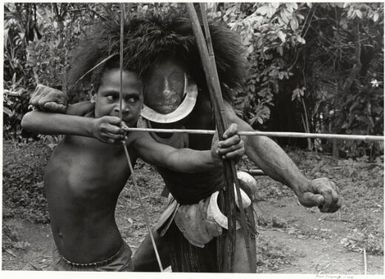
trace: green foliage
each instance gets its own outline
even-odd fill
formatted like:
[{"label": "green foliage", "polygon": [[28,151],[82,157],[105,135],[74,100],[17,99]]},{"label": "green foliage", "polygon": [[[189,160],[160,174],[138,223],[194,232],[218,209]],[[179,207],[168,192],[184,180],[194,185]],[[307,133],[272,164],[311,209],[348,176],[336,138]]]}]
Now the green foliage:
[{"label": "green foliage", "polygon": [[[303,75],[303,84],[306,88],[306,98],[310,108],[310,113],[314,131],[321,132],[352,134],[383,134],[383,4],[378,3],[362,4],[354,3],[344,5],[340,3],[319,5],[313,7],[312,20],[305,37],[307,42],[303,49],[297,66],[298,70],[302,69]],[[377,144],[367,144],[362,148],[362,143],[356,142],[345,142],[341,152],[354,156],[362,156],[369,152],[373,155],[381,151]]]},{"label": "green foliage", "polygon": [[3,107],[4,123],[3,128],[5,137],[21,138],[20,133],[20,121],[23,115],[27,110],[29,98],[27,89],[33,81],[31,68],[26,65],[26,56],[25,49],[35,29],[31,23],[33,22],[33,13],[32,6],[25,6],[22,4],[11,4],[4,7],[4,90]]},{"label": "green foliage", "polygon": [[239,93],[237,106],[241,110],[244,117],[249,120],[250,124],[255,126],[265,123],[270,117],[270,109],[274,104],[274,95],[278,93],[280,89],[280,81],[287,79],[292,75],[290,66],[291,52],[301,45],[305,43],[305,41],[301,34],[302,31],[301,26],[304,20],[302,13],[302,9],[307,4],[285,3],[280,4],[278,3],[231,3],[222,5],[220,12],[212,13],[213,18],[218,18],[227,23],[231,28],[239,33],[246,49],[246,54],[251,65],[250,74],[245,92]]},{"label": "green foliage", "polygon": [[[226,23],[230,28],[238,32],[245,46],[245,53],[251,65],[245,90],[238,93],[235,104],[238,113],[256,128],[264,128],[271,115],[271,109],[275,104],[277,96],[288,96],[287,101],[293,101],[296,111],[291,112],[307,132],[366,134],[383,134],[383,3],[299,3],[287,2],[283,3],[208,3],[209,18]],[[21,3],[6,3],[5,7],[4,34],[4,79],[5,83],[4,112],[4,134],[8,137],[20,137],[20,118],[27,110],[29,97],[37,82],[66,90],[69,86],[66,81],[69,54],[88,28],[96,22],[111,17],[119,20],[120,4],[42,3],[35,4]],[[126,15],[141,15],[183,9],[185,5],[176,3],[129,3],[124,6]],[[344,142],[341,153],[356,156],[367,154],[375,155],[382,151],[377,144],[363,144],[359,142]],[[323,143],[322,150],[329,150],[331,145]],[[83,98],[71,95],[73,102]]]},{"label": "green foliage", "polygon": [[47,209],[47,203],[44,195],[43,180],[43,174],[44,168],[50,155],[51,151],[47,146],[39,142],[19,143],[6,141],[3,146],[3,214],[4,218],[17,216],[34,222],[47,223],[49,220]]},{"label": "green foliage", "polygon": [[22,3],[6,3],[4,9],[4,83],[5,91],[3,104],[4,110],[4,134],[6,138],[16,138],[21,139],[20,132],[20,121],[23,115],[27,112],[29,99],[37,83],[41,83],[66,90],[66,72],[68,68],[69,53],[77,44],[79,40],[84,34],[86,29],[105,14],[112,11],[112,5],[61,3],[53,3],[49,4],[41,3],[36,4]]},{"label": "green foliage", "polygon": [[[250,75],[246,89],[238,97],[237,107],[243,116],[254,126],[266,123],[270,117],[270,109],[274,104],[276,94],[291,94],[291,100],[296,102],[296,107],[300,112],[298,121],[303,123],[303,129],[308,132],[360,134],[383,134],[383,4],[379,3],[338,3],[334,4],[320,3],[226,3],[221,5],[212,7],[210,16],[218,20],[222,20],[239,33],[246,48],[246,54],[251,64]],[[368,153],[375,155],[382,149],[375,144],[367,144],[362,148],[361,142],[346,142],[341,152],[354,156],[361,156]]]},{"label": "green foliage", "polygon": [[24,81],[23,77],[16,81],[16,73],[13,74],[12,80],[4,82],[5,88],[3,92],[3,113],[4,119],[3,126],[4,136],[6,140],[12,138],[21,140],[21,131],[20,122],[24,114],[29,102],[29,94],[20,84]]}]

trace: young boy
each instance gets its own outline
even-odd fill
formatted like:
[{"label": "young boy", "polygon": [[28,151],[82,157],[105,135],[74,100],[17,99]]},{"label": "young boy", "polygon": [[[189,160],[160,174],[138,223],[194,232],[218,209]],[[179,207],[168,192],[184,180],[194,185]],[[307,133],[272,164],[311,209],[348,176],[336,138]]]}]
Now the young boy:
[{"label": "young boy", "polygon": [[[52,232],[58,252],[54,270],[77,270],[122,271],[132,270],[131,250],[123,241],[115,221],[114,214],[118,196],[130,175],[127,161],[121,141],[125,136],[121,127],[120,112],[120,73],[118,59],[114,59],[105,65],[102,71],[101,80],[94,96],[95,108],[93,114],[88,117],[46,113],[34,111],[27,113],[22,120],[22,127],[31,131],[44,134],[65,134],[65,138],[54,151],[45,171],[44,181],[50,216]],[[220,162],[220,158],[239,158],[244,152],[243,143],[236,133],[236,126],[232,125],[224,134],[225,140],[213,145],[211,151],[194,151],[190,149],[178,149],[155,142],[146,132],[132,132],[127,135],[126,142],[132,163],[139,157],[152,164],[180,172],[197,172],[217,166]],[[135,73],[125,69],[123,73],[122,118],[126,125],[131,127],[136,125],[143,103],[142,84]]]}]

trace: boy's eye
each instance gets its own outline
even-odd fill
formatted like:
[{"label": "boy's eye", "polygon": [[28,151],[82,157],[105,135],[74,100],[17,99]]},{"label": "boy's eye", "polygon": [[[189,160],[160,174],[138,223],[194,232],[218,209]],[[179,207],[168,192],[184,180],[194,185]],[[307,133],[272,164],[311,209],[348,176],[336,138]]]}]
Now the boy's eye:
[{"label": "boy's eye", "polygon": [[107,98],[107,100],[112,102],[113,101],[117,100],[116,99],[116,96],[114,95],[109,95],[105,97]]}]

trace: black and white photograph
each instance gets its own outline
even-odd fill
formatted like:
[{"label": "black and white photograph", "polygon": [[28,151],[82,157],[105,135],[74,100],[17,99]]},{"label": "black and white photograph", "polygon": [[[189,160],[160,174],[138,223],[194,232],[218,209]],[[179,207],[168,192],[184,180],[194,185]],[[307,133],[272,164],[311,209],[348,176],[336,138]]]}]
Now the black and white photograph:
[{"label": "black and white photograph", "polygon": [[155,276],[161,273],[230,273],[263,276],[312,276],[316,278],[382,278],[384,274],[384,2],[198,2],[2,2],[2,68],[3,72],[2,141],[2,230],[1,275],[12,276],[8,271],[39,271],[112,272],[130,271]]}]

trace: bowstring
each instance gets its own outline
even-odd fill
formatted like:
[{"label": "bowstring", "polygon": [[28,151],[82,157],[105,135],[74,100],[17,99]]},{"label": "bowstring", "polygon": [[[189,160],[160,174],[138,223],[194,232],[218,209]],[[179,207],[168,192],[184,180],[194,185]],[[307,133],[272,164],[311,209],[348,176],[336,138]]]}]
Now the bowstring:
[{"label": "bowstring", "polygon": [[[149,221],[148,215],[143,203],[142,197],[138,186],[136,180],[134,171],[129,154],[127,149],[126,140],[124,138],[122,142],[123,147],[127,161],[131,174],[131,178],[135,189],[138,195],[139,199],[140,206],[142,209],[143,215],[147,230],[148,230],[154,250],[159,267],[161,272],[164,272],[163,268],[159,254],[152,232]],[[119,117],[122,123],[124,123],[122,110],[123,106],[123,98],[122,94],[123,90],[123,55],[124,55],[123,51],[124,31],[124,3],[121,3],[120,6],[121,13],[120,30],[120,81],[119,104]]]}]

